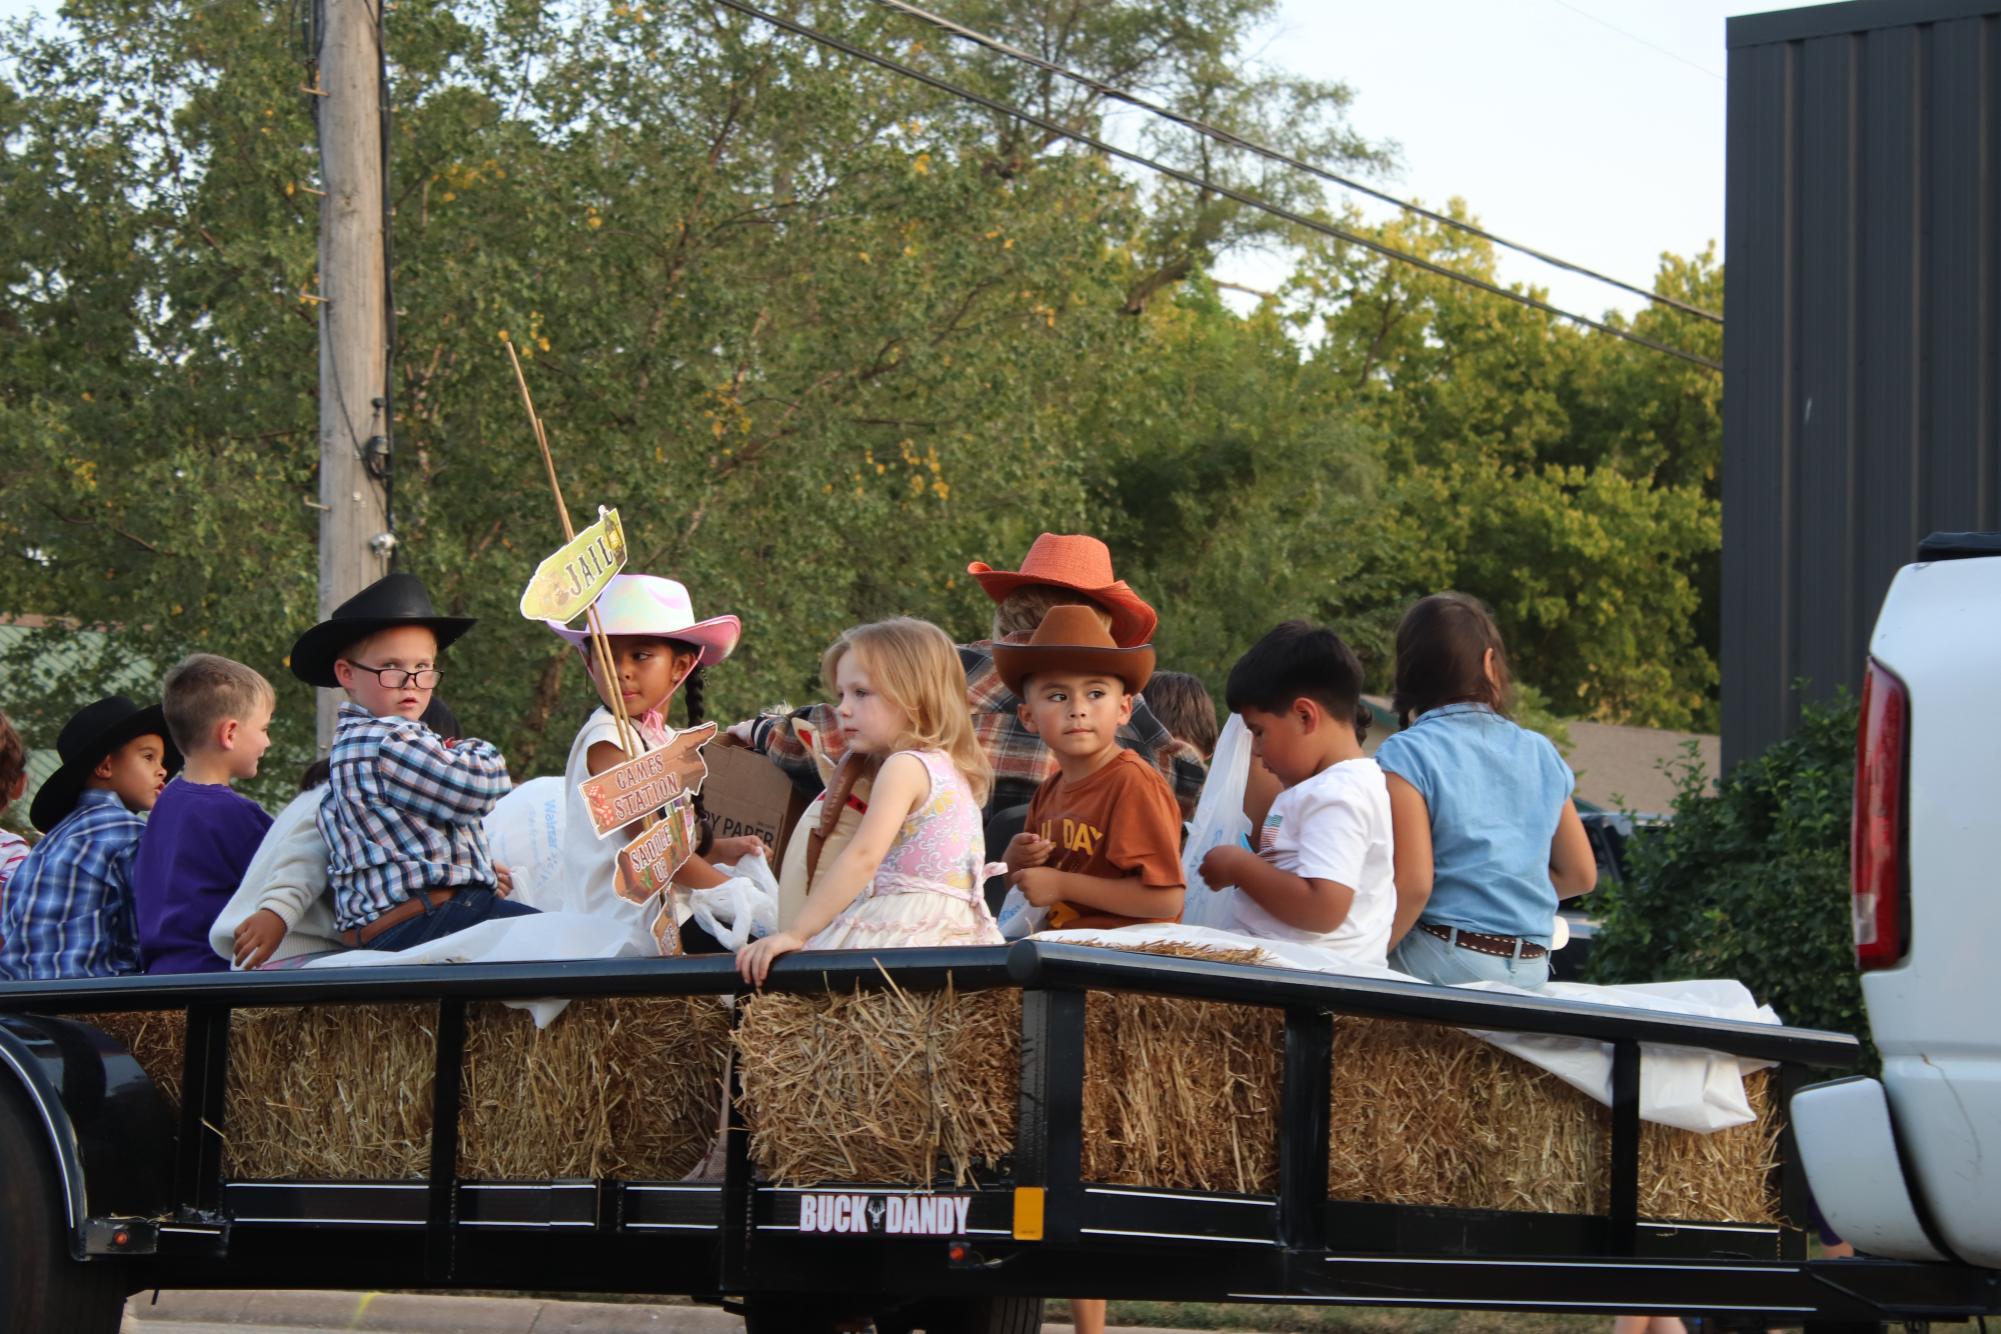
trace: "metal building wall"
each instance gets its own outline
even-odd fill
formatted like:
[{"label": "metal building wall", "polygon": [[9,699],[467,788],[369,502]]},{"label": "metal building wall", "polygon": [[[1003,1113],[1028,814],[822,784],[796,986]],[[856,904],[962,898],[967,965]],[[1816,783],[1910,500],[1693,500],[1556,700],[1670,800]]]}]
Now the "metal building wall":
[{"label": "metal building wall", "polygon": [[1723,760],[1726,767],[1785,735],[1797,719],[1796,679],[1810,678],[1809,698],[1858,684],[1875,613],[1895,569],[1913,559],[1919,538],[1934,530],[2001,529],[2001,431],[1996,399],[2001,357],[2001,0],[1859,0],[1730,20],[1727,147],[1722,639]]}]

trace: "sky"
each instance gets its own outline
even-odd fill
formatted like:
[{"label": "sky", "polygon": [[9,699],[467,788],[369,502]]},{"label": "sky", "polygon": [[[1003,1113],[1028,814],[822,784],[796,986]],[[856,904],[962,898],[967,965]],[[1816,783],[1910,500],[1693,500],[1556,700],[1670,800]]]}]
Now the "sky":
[{"label": "sky", "polygon": [[[1302,76],[1343,81],[1355,91],[1350,124],[1365,137],[1401,145],[1397,173],[1370,183],[1435,206],[1461,196],[1488,230],[1641,286],[1649,287],[1663,250],[1690,255],[1721,236],[1723,219],[1725,20],[1730,15],[1796,7],[1781,0],[1282,0],[1279,16],[1256,44],[1261,59]],[[1641,299],[1523,258],[1503,256],[1502,279],[1545,286],[1556,304],[1589,315],[1636,308]],[[1244,255],[1226,259],[1218,276],[1254,288],[1270,288],[1282,278],[1287,264],[1279,255]],[[52,0],[0,0],[0,19],[54,11]],[[1370,216],[1382,216],[1388,207],[1364,200]]]}]

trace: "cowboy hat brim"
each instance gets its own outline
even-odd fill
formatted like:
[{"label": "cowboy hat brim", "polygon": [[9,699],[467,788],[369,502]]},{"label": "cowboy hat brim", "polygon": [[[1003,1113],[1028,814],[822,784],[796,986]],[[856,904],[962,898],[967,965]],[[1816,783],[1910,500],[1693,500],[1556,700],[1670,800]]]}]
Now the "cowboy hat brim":
[{"label": "cowboy hat brim", "polygon": [[[621,630],[607,633],[622,635],[640,635],[693,644],[701,650],[699,665],[713,666],[727,660],[741,638],[741,622],[735,615],[721,615],[678,629]],[[556,622],[545,621],[545,625],[554,633],[580,650],[589,635],[588,622],[580,629]]]},{"label": "cowboy hat brim", "polygon": [[65,762],[41,784],[30,806],[30,822],[45,835],[74,809],[94,769],[106,756],[138,737],[157,733],[165,747],[164,766],[170,776],[180,770],[183,758],[171,739],[162,708],[157,704],[137,710],[112,724],[92,738],[74,763]]},{"label": "cowboy hat brim", "polygon": [[1155,651],[1149,643],[1130,648],[1101,648],[1081,645],[996,643],[992,651],[996,669],[1004,684],[1019,697],[1025,680],[1039,672],[1062,671],[1111,677],[1125,682],[1129,694],[1138,694],[1150,679],[1155,666]]},{"label": "cowboy hat brim", "polygon": [[976,561],[967,565],[968,572],[994,602],[999,603],[1019,588],[1030,586],[1050,586],[1068,589],[1086,596],[1105,609],[1112,618],[1111,634],[1120,646],[1133,647],[1150,642],[1158,623],[1157,613],[1123,580],[1100,586],[1088,586],[1053,577],[994,569],[985,563]]},{"label": "cowboy hat brim", "polygon": [[290,656],[290,669],[294,676],[310,685],[338,689],[340,685],[334,671],[334,664],[352,645],[383,630],[403,626],[423,626],[432,629],[441,652],[474,627],[475,619],[429,616],[393,616],[377,618],[336,619],[322,622],[305,631],[295,643]]}]

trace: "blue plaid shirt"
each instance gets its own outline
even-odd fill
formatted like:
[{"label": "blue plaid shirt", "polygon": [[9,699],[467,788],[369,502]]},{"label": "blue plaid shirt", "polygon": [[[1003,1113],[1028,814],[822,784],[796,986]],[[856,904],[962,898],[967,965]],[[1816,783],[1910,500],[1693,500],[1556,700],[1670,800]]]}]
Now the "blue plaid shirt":
[{"label": "blue plaid shirt", "polygon": [[55,825],[8,879],[0,923],[0,976],[16,981],[121,975],[141,971],[130,871],[145,824],[142,816],[129,811],[113,791],[87,788],[72,811]]},{"label": "blue plaid shirt", "polygon": [[503,755],[490,742],[468,739],[448,743],[419,722],[399,717],[375,717],[353,703],[342,703],[329,760],[332,774],[315,822],[329,849],[328,871],[339,931],[365,926],[393,906],[428,888],[496,885],[481,819],[511,787]]}]

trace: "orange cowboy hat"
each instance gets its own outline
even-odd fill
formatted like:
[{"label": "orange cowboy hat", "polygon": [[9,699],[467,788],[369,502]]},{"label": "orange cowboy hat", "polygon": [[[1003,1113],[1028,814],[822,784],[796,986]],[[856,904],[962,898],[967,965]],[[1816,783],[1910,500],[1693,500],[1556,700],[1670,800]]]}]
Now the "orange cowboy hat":
[{"label": "orange cowboy hat", "polygon": [[1026,679],[1038,672],[1060,670],[1099,674],[1124,681],[1129,694],[1138,694],[1152,677],[1156,652],[1149,643],[1125,648],[1117,644],[1090,610],[1075,605],[1052,607],[1026,643],[996,643],[992,648],[995,667],[1005,685],[1019,697]]},{"label": "orange cowboy hat", "polygon": [[1044,533],[1035,540],[1017,571],[997,570],[980,560],[968,564],[967,571],[996,604],[1018,588],[1034,585],[1054,586],[1080,592],[1104,608],[1112,616],[1112,637],[1118,647],[1130,648],[1149,642],[1158,623],[1157,612],[1123,581],[1114,578],[1110,551],[1100,539],[1086,535]]}]

